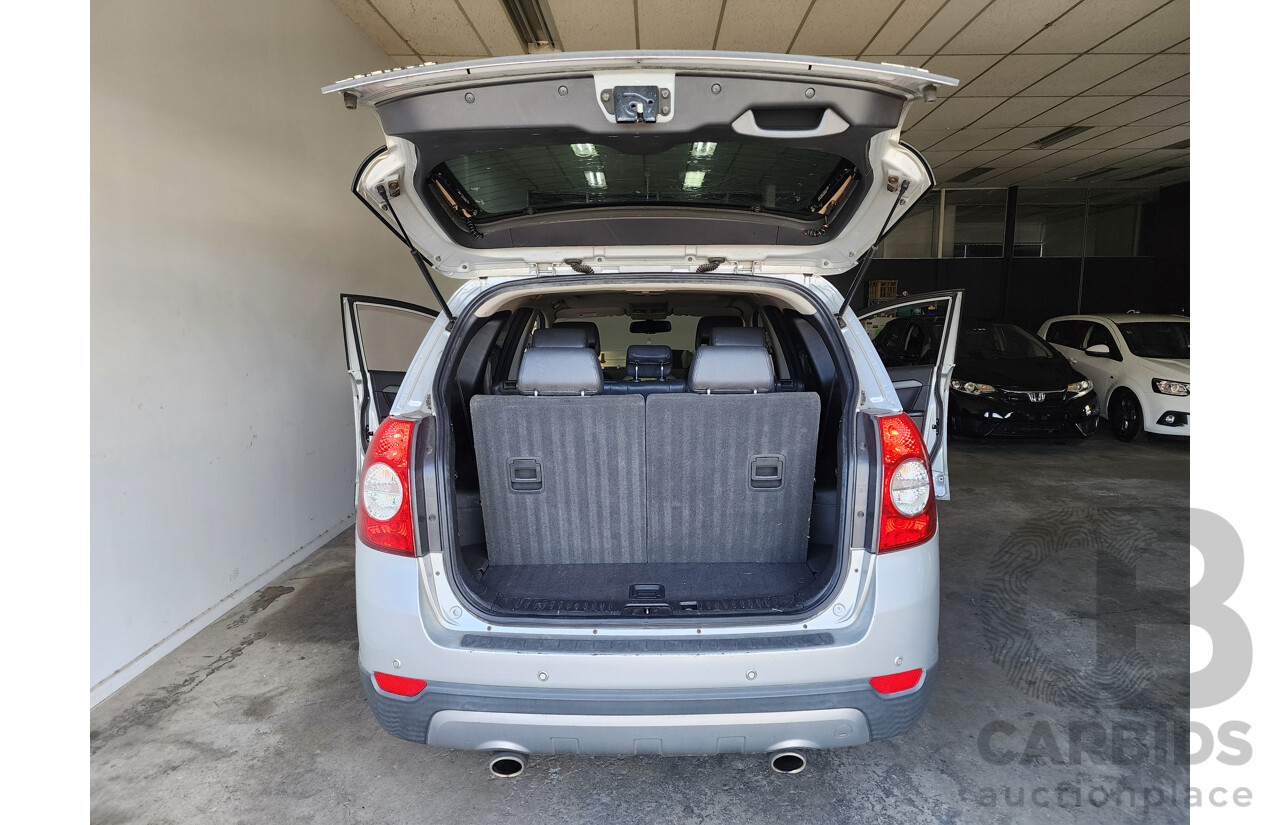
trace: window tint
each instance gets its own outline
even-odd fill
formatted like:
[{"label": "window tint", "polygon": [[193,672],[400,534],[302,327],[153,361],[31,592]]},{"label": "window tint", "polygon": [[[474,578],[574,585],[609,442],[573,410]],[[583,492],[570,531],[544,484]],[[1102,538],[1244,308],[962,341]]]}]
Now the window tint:
[{"label": "window tint", "polygon": [[891,319],[872,342],[886,367],[915,366],[932,366],[937,360],[937,348],[945,316],[916,316]]},{"label": "window tint", "polygon": [[680,143],[657,151],[638,151],[633,141],[620,149],[604,143],[580,143],[525,146],[478,152],[447,160],[433,171],[433,180],[442,175],[452,179],[473,204],[476,218],[576,207],[646,204],[664,204],[733,207],[811,218],[840,170],[847,179],[854,168],[840,157],[817,150],[784,146],[770,140],[748,141],[724,140],[717,142]]},{"label": "window tint", "polygon": [[1013,324],[976,322],[966,325],[961,332],[958,347],[961,357],[974,360],[1006,360],[1036,358],[1062,358],[1059,354],[1046,345],[1037,337]]},{"label": "window tint", "polygon": [[1131,352],[1140,357],[1182,359],[1190,359],[1190,322],[1136,322],[1117,325]]},{"label": "window tint", "polygon": [[1046,332],[1046,340],[1050,343],[1083,350],[1083,340],[1089,324],[1083,321],[1075,320],[1052,322]]}]

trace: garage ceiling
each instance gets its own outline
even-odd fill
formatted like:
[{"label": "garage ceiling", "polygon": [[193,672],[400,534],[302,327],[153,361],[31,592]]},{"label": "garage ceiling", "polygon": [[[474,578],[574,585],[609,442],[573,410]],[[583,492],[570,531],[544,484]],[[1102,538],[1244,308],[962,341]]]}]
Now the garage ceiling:
[{"label": "garage ceiling", "polygon": [[[954,188],[1021,186],[1156,186],[1189,180],[1190,149],[1189,56],[1190,0],[726,0],[333,0],[398,66],[550,50],[561,51],[677,48],[776,52],[830,56],[919,67],[961,79],[959,88],[942,90],[936,104],[914,106],[904,139],[926,153],[942,186]],[[550,47],[525,44],[507,8],[542,15],[553,42]]]}]

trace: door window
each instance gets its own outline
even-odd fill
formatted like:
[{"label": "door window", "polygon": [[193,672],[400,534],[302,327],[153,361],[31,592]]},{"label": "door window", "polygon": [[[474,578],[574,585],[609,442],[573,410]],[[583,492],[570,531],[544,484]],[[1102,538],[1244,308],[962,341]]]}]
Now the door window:
[{"label": "door window", "polygon": [[1046,340],[1050,343],[1081,350],[1085,348],[1084,339],[1090,325],[1089,322],[1078,320],[1067,320],[1051,323],[1046,332]]}]

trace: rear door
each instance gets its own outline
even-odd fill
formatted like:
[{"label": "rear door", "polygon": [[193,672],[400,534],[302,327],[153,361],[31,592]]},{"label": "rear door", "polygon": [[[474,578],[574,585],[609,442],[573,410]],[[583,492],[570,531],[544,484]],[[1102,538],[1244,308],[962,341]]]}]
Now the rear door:
[{"label": "rear door", "polygon": [[433,309],[395,300],[343,294],[341,304],[348,373],[352,383],[357,449],[357,467],[361,463],[370,439],[383,419],[388,416],[407,369],[438,313]]},{"label": "rear door", "polygon": [[909,106],[936,99],[939,87],[956,85],[956,80],[907,67],[788,55],[650,51],[530,55],[423,66],[363,75],[325,87],[349,108],[376,113],[387,147],[361,165],[352,189],[401,239],[413,245],[431,271],[453,278],[611,275],[631,271],[686,273],[699,279],[723,276],[846,272],[934,183],[926,160],[900,139]]},{"label": "rear door", "polygon": [[946,446],[947,422],[950,379],[954,368],[963,290],[956,290],[915,296],[870,308],[857,316],[868,333],[892,380],[903,409],[914,421],[922,434],[929,453],[936,494],[939,499],[950,499]]}]

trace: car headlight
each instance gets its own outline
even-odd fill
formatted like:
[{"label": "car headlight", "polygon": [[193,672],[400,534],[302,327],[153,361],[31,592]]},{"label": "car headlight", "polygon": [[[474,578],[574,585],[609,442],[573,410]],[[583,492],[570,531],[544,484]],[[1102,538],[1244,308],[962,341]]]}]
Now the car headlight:
[{"label": "car headlight", "polygon": [[1080,397],[1093,390],[1094,386],[1092,380],[1086,379],[1081,381],[1072,383],[1067,386],[1067,392],[1073,394],[1073,397]]},{"label": "car headlight", "polygon": [[966,381],[952,380],[950,385],[953,390],[966,394],[977,395],[982,395],[996,392],[996,388],[991,385]]},{"label": "car headlight", "polygon": [[1162,394],[1176,396],[1189,396],[1189,383],[1162,379],[1152,379],[1152,387],[1155,392]]}]

